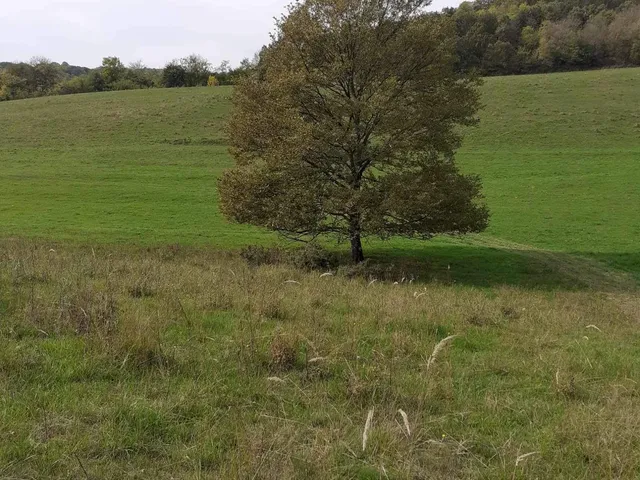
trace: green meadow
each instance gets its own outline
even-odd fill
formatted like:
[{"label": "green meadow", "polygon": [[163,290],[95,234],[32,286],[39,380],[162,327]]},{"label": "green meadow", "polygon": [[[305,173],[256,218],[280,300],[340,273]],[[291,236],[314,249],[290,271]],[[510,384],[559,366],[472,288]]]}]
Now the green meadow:
[{"label": "green meadow", "polygon": [[[364,247],[373,260],[364,266],[325,263],[327,252],[296,249],[269,232],[227,223],[217,209],[216,178],[231,165],[223,128],[231,107],[231,88],[161,89],[51,97],[0,103],[0,479],[387,479],[640,479],[640,104],[640,68],[486,79],[480,125],[468,131],[458,159],[464,171],[481,174],[492,217],[488,232],[463,238],[439,238],[430,242],[369,240]],[[347,248],[326,243],[339,255]],[[276,251],[243,246],[286,247]]]},{"label": "green meadow", "polygon": [[[452,275],[475,284],[508,282],[532,284],[560,282],[537,260],[531,258],[530,249],[583,257],[639,277],[640,257],[637,246],[640,235],[640,215],[635,213],[640,202],[640,68],[546,75],[489,78],[483,86],[483,108],[480,125],[468,131],[458,158],[465,171],[481,174],[484,182],[486,199],[492,213],[491,226],[483,236],[463,241],[445,239],[427,243],[401,240],[386,242],[370,240],[365,249],[375,257],[413,258],[433,272],[453,271]],[[231,107],[231,87],[145,90],[42,98],[0,104],[0,187],[0,223],[3,237],[23,237],[94,244],[117,243],[148,245],[177,244],[233,248],[251,244],[270,244],[279,241],[275,236],[255,228],[228,224],[217,211],[216,179],[232,162],[225,144],[224,123]],[[472,274],[484,269],[482,276]]]}]

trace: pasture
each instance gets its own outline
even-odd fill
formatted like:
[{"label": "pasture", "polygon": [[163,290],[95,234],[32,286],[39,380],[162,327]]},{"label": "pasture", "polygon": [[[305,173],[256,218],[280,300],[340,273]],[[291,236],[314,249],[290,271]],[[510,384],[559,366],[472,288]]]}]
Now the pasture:
[{"label": "pasture", "polygon": [[[638,295],[632,292],[546,292],[506,286],[482,289],[436,283],[383,282],[349,277],[346,271],[331,277],[282,265],[251,266],[230,253],[162,247],[136,252],[113,246],[92,248],[4,241],[0,258],[0,341],[0,478],[277,479],[287,478],[420,479],[606,478],[635,479],[640,473],[640,345]],[[365,422],[372,408],[374,416],[365,436]]]},{"label": "pasture", "polygon": [[216,208],[216,177],[231,164],[223,129],[233,91],[226,87],[113,92],[0,103],[0,479],[82,478],[189,479],[229,478],[478,479],[552,478],[634,479],[640,477],[640,300],[637,283],[640,278],[640,69],[487,79],[482,91],[485,105],[480,126],[470,130],[457,159],[465,171],[482,174],[493,221],[487,233],[461,239],[443,238],[430,242],[370,240],[364,247],[374,263],[363,268],[344,266],[316,269],[237,254],[246,245],[287,245],[267,231],[226,223]]},{"label": "pasture", "polygon": [[[490,229],[478,239],[459,241],[440,240],[428,243],[399,240],[391,242],[369,241],[365,248],[372,256],[414,258],[434,275],[451,274],[458,280],[482,285],[500,283],[560,285],[565,282],[538,259],[540,251],[587,258],[640,278],[640,257],[637,246],[640,235],[640,216],[634,213],[640,203],[640,93],[640,68],[546,75],[490,78],[485,82],[480,126],[470,130],[457,159],[466,171],[481,174],[492,215]],[[230,108],[231,87],[145,90],[52,97],[0,104],[0,186],[0,223],[3,237],[39,238],[44,240],[97,244],[110,243],[148,245],[180,244],[229,248],[277,242],[277,237],[255,228],[227,224],[216,209],[216,177],[232,163],[225,144],[224,124]]]}]

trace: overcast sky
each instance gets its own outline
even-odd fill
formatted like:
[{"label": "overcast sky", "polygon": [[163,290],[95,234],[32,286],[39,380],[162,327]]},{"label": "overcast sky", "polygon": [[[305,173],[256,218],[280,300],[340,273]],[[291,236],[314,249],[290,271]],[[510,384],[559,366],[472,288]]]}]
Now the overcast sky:
[{"label": "overcast sky", "polygon": [[[207,58],[215,65],[229,59],[235,66],[243,57],[250,57],[269,41],[269,33],[273,28],[273,17],[280,15],[290,0],[11,0],[0,0],[0,61],[25,61],[34,56],[44,56],[58,62],[66,61],[71,64],[92,67],[99,65],[103,56],[118,56],[126,63],[139,60],[152,67],[161,67],[171,59],[197,53]],[[447,6],[457,6],[462,0],[434,0],[431,9],[439,10]]]}]

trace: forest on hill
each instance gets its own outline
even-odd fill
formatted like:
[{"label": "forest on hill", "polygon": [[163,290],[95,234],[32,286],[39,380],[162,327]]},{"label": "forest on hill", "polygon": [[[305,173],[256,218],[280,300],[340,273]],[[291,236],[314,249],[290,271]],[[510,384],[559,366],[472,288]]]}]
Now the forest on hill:
[{"label": "forest on hill", "polygon": [[183,58],[170,61],[161,69],[147,67],[141,60],[126,65],[117,57],[104,57],[100,66],[94,69],[72,66],[65,62],[59,64],[43,57],[34,57],[28,62],[0,62],[0,101],[38,97],[42,96],[140,89],[229,85],[234,84],[240,76],[244,75],[255,65],[248,59],[244,59],[238,67],[231,68],[230,63],[226,61],[214,68],[203,56],[192,54]]},{"label": "forest on hill", "polygon": [[[474,72],[482,76],[540,73],[610,67],[640,66],[640,0],[477,0],[463,3],[458,7],[445,9],[441,12],[429,14],[450,22],[458,56],[457,69],[461,72]],[[215,68],[203,57],[193,54],[183,58],[171,61],[162,69],[149,68],[140,61],[125,66],[118,57],[105,57],[100,67],[92,69],[56,63],[42,57],[36,57],[27,62],[9,63],[0,61],[0,101],[50,95],[161,87],[206,86],[233,84],[260,62],[260,55],[244,60],[233,69],[228,61]]]},{"label": "forest on hill", "polygon": [[475,70],[484,75],[501,75],[561,71],[618,66],[640,65],[640,0],[478,0],[464,3],[457,8],[446,9],[443,14],[454,19],[457,38],[458,68],[463,71]]}]

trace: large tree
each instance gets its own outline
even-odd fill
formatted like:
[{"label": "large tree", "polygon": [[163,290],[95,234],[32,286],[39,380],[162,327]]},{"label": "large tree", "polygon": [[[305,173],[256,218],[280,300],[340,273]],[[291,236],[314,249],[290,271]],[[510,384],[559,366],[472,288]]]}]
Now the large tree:
[{"label": "large tree", "polygon": [[480,199],[480,183],[478,177],[460,175],[454,163],[454,152],[460,143],[460,126],[474,124],[479,102],[476,79],[454,72],[454,34],[448,20],[424,14],[425,0],[308,0],[294,4],[279,22],[271,44],[262,54],[258,68],[236,88],[229,130],[236,167],[225,173],[219,183],[222,211],[230,220],[263,226],[295,238],[311,238],[329,233],[350,240],[353,261],[364,260],[361,238],[372,234],[383,238],[401,236],[427,239],[441,233],[460,234],[484,230],[489,214]]}]

